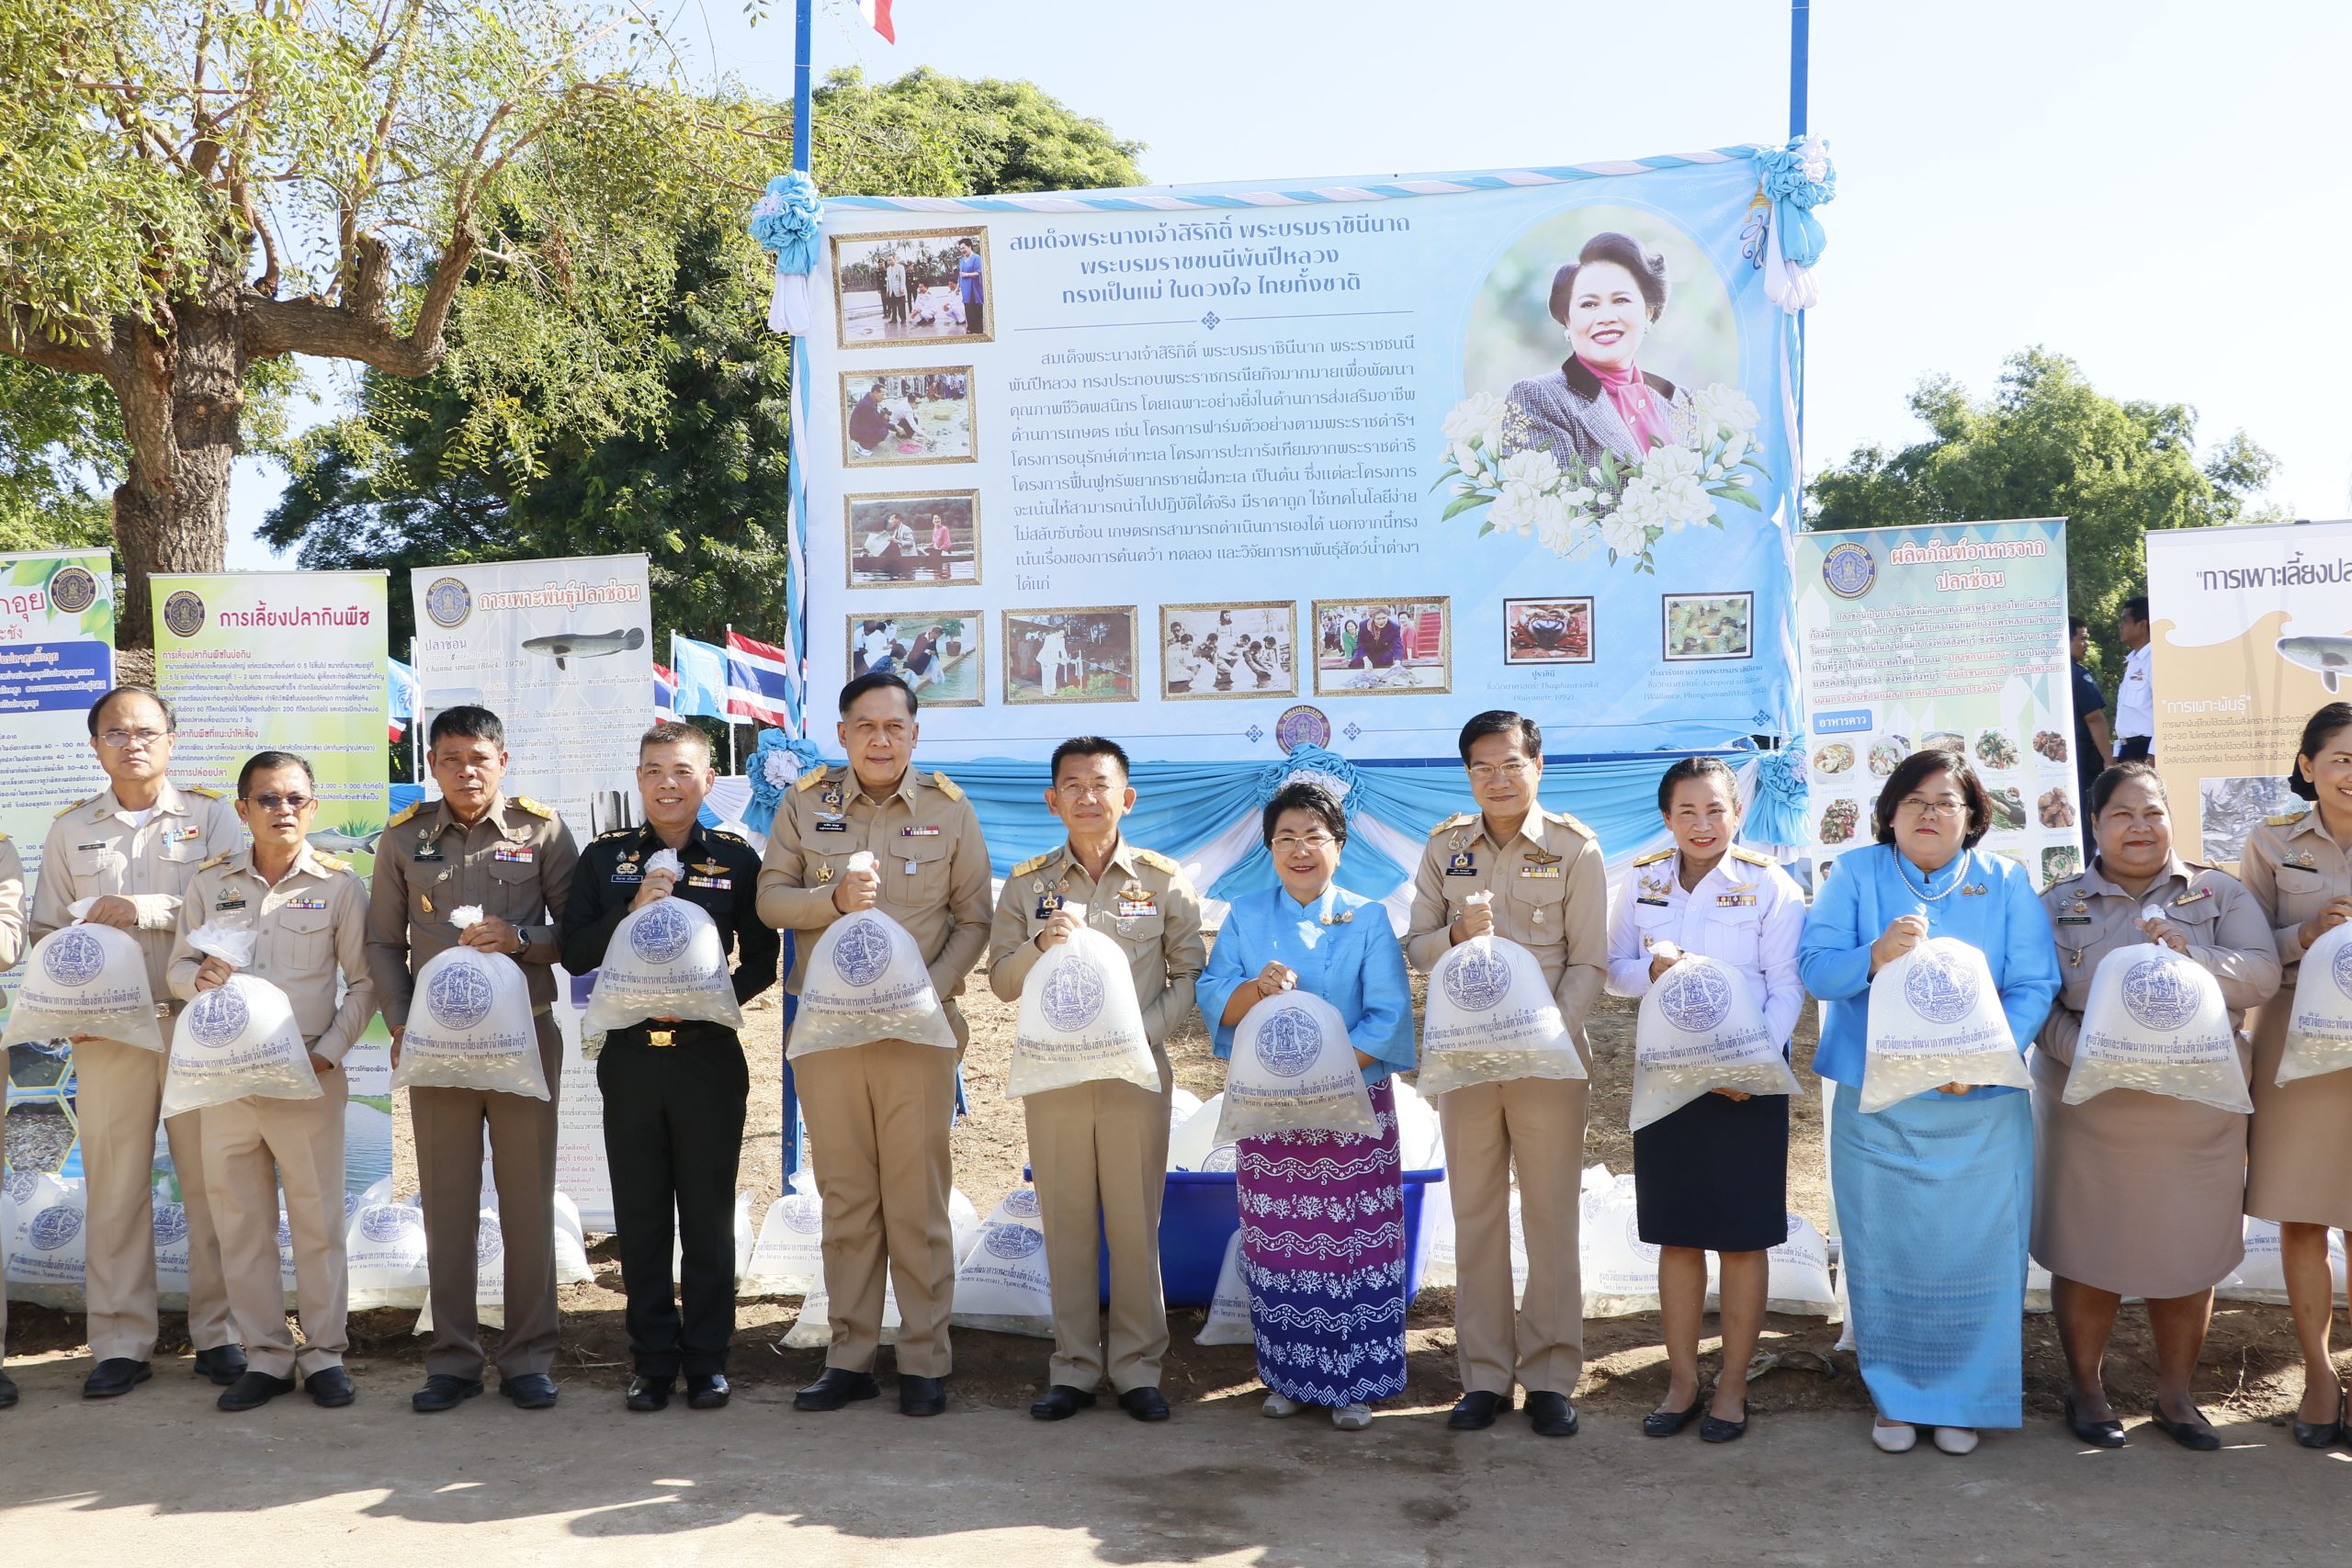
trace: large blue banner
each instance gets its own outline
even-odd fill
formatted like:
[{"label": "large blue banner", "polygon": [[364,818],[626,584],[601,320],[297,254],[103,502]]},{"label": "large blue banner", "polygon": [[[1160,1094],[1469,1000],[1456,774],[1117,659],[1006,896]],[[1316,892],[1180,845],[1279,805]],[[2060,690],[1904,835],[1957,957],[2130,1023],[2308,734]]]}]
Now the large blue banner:
[{"label": "large blue banner", "polygon": [[896,669],[920,686],[931,760],[1037,757],[1075,731],[1118,736],[1139,759],[1266,762],[1304,743],[1363,760],[1448,756],[1464,716],[1498,705],[1536,716],[1555,753],[1708,749],[1796,728],[1789,581],[1798,471],[1793,439],[1794,319],[1770,297],[1777,212],[1751,148],[1641,163],[1334,185],[1217,186],[956,200],[830,197],[795,412],[807,668],[821,715],[837,683],[868,669]]}]

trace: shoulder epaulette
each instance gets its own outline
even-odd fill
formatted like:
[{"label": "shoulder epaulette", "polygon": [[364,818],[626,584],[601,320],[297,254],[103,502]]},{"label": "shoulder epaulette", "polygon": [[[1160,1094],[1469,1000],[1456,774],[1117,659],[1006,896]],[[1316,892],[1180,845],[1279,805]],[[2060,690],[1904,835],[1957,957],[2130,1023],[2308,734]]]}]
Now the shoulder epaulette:
[{"label": "shoulder epaulette", "polygon": [[543,818],[553,819],[556,816],[554,810],[528,796],[519,796],[513,797],[512,804],[528,813]]},{"label": "shoulder epaulette", "polygon": [[312,854],[313,863],[331,872],[345,872],[350,870],[350,864],[347,861],[328,853],[314,851]]},{"label": "shoulder epaulette", "polygon": [[2267,826],[2281,827],[2290,826],[2301,821],[2310,814],[2310,807],[2307,807],[2294,811],[2269,816],[2266,819]]},{"label": "shoulder epaulette", "polygon": [[1732,858],[1747,863],[1760,865],[1776,865],[1780,863],[1771,856],[1742,845],[1735,845],[1728,851]]},{"label": "shoulder epaulette", "polygon": [[1439,822],[1430,831],[1431,837],[1469,824],[1477,818],[1473,813],[1457,813]]},{"label": "shoulder epaulette", "polygon": [[94,795],[73,803],[62,807],[53,814],[53,818],[61,819],[75,811],[91,805],[97,797]]},{"label": "shoulder epaulette", "polygon": [[223,792],[217,788],[201,785],[185,785],[181,787],[184,793],[190,794],[214,800],[220,800],[225,798]]},{"label": "shoulder epaulette", "polygon": [[1042,868],[1053,860],[1057,852],[1048,852],[1033,857],[1013,866],[1009,875],[1023,875],[1029,874]]},{"label": "shoulder epaulette", "polygon": [[1546,810],[1545,815],[1548,819],[1566,827],[1589,840],[1597,840],[1597,834],[1580,820],[1569,813]]},{"label": "shoulder epaulette", "polygon": [[954,801],[965,800],[965,792],[944,773],[934,771],[930,776],[932,784]]},{"label": "shoulder epaulette", "polygon": [[404,808],[390,818],[387,824],[387,829],[402,825],[417,816],[423,808],[424,804],[421,800]]},{"label": "shoulder epaulette", "polygon": [[708,838],[721,841],[742,846],[749,848],[748,840],[741,835],[729,830],[718,829],[706,829]]},{"label": "shoulder epaulette", "polygon": [[830,771],[826,764],[820,763],[804,772],[797,780],[795,785],[796,790],[804,791],[814,787],[827,777]]},{"label": "shoulder epaulette", "polygon": [[1635,867],[1645,866],[1662,862],[1671,857],[1676,852],[1672,847],[1651,852],[1634,859],[1630,863]]},{"label": "shoulder epaulette", "polygon": [[225,852],[215,855],[198,864],[196,869],[200,872],[222,864],[232,858],[232,852]]},{"label": "shoulder epaulette", "polygon": [[596,836],[594,842],[627,836],[636,836],[643,830],[639,827],[624,826],[609,829]]},{"label": "shoulder epaulette", "polygon": [[1138,847],[1133,850],[1134,858],[1140,863],[1165,874],[1181,874],[1182,868],[1179,863],[1172,858],[1160,852]]}]

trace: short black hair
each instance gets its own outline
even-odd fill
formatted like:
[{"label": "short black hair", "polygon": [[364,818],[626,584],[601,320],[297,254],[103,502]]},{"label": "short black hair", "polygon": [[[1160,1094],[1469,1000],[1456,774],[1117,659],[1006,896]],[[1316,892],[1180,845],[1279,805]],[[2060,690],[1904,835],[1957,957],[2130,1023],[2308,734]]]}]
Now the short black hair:
[{"label": "short black hair", "polygon": [[2088,631],[2087,622],[2082,617],[2077,615],[2069,615],[2068,620],[2068,627],[2070,636],[2075,633]]},{"label": "short black hair", "polygon": [[1466,767],[1475,742],[1492,734],[1511,734],[1517,738],[1525,755],[1532,760],[1541,760],[1542,735],[1535,722],[1522,715],[1510,710],[1489,710],[1475,716],[1465,723],[1459,733],[1458,747],[1462,760]]},{"label": "short black hair", "polygon": [[1553,281],[1548,308],[1555,321],[1566,325],[1577,277],[1581,266],[1597,262],[1615,263],[1632,275],[1645,299],[1649,319],[1655,322],[1662,313],[1668,297],[1668,267],[1663,254],[1645,252],[1638,242],[1622,232],[1604,231],[1593,236],[1582,248],[1576,262],[1559,267]]},{"label": "short black hair", "polygon": [[1270,849],[1278,819],[1286,812],[1295,809],[1312,812],[1342,846],[1348,839],[1344,809],[1338,796],[1325,785],[1311,780],[1295,777],[1284,783],[1268,802],[1262,813],[1261,839]]},{"label": "short black hair", "polygon": [[703,749],[707,764],[714,758],[714,749],[709,736],[696,726],[676,719],[657,720],[640,736],[639,747],[640,764],[647,747],[672,744],[699,744]]},{"label": "short black hair", "polygon": [[904,696],[910,718],[916,716],[919,711],[918,698],[912,688],[897,674],[885,671],[875,671],[856,677],[846,683],[841,690],[838,700],[838,711],[844,719],[850,708],[863,696],[876,690],[895,689]]},{"label": "short black hair", "polygon": [[2160,800],[2168,801],[2168,795],[2160,774],[2152,763],[2142,760],[2131,760],[2110,765],[2101,772],[2092,783],[2086,800],[2086,810],[2094,821],[2103,811],[2115,791],[2126,783],[2134,780],[2143,781],[2154,789]]},{"label": "short black hair", "polygon": [[1913,752],[1894,767],[1873,807],[1875,841],[1888,845],[1894,842],[1893,817],[1899,803],[1936,773],[1950,773],[1964,801],[1969,824],[1962,840],[1963,848],[1974,848],[1989,830],[1992,819],[1991,799],[1985,786],[1964,753],[1955,750],[1930,749]]},{"label": "short black hair", "polygon": [[1131,767],[1127,753],[1114,741],[1100,736],[1085,735],[1071,738],[1060,743],[1052,753],[1049,768],[1049,780],[1057,780],[1061,762],[1071,757],[1109,757],[1116,762],[1123,781],[1131,775]]},{"label": "short black hair", "polygon": [[237,782],[237,795],[239,798],[247,798],[249,782],[254,774],[288,767],[299,767],[304,773],[312,792],[316,790],[315,774],[310,763],[300,755],[288,751],[271,750],[255,753],[242,765]]},{"label": "short black hair", "polygon": [[[2352,724],[2352,703],[2337,702],[2326,705],[2315,711],[2307,722],[2299,744],[2297,763],[2307,758],[2315,760],[2333,736]],[[2302,777],[2300,766],[2291,766],[2290,772],[2289,787],[2299,797],[2315,802],[2318,798],[2316,784]]]},{"label": "short black hair", "polygon": [[1689,756],[1672,764],[1662,776],[1657,790],[1657,807],[1662,816],[1670,810],[1674,791],[1680,783],[1710,776],[1721,776],[1727,795],[1737,805],[1737,781],[1734,771],[1719,758],[1709,756]]},{"label": "short black hair", "polygon": [[427,731],[427,753],[436,750],[441,739],[451,736],[487,741],[503,749],[504,742],[503,721],[493,711],[481,705],[464,705],[441,710],[434,717]]},{"label": "short black hair", "polygon": [[87,730],[93,739],[98,736],[102,716],[107,705],[119,698],[130,696],[142,696],[156,704],[164,715],[166,733],[176,733],[176,717],[173,704],[158,691],[144,684],[126,683],[112,687],[92,705],[86,716]]},{"label": "short black hair", "polygon": [[2122,600],[2120,610],[2133,621],[2144,623],[2150,618],[2150,601],[2145,595],[2133,595]]}]

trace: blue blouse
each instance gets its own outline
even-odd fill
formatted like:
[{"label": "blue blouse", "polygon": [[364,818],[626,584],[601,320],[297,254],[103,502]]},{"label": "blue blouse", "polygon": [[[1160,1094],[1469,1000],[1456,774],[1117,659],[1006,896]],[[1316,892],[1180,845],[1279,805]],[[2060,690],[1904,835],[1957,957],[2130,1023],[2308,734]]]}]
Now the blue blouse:
[{"label": "blue blouse", "polygon": [[[1893,919],[1925,912],[1930,936],[1955,938],[1983,953],[2001,999],[2014,1042],[2022,1054],[2040,1029],[2062,981],[2050,919],[2026,868],[2004,856],[1970,849],[1933,874],[1922,873],[1892,845],[1877,844],[1839,856],[1826,872],[1803,928],[1798,967],[1806,989],[1826,1005],[1814,1069],[1824,1078],[1859,1088],[1863,1077],[1871,946]],[[1966,1098],[2021,1092],[1995,1085],[1973,1090]],[[1955,886],[1985,888],[1980,895]]]},{"label": "blue blouse", "polygon": [[1416,1065],[1416,1041],[1406,960],[1384,907],[1333,885],[1313,902],[1302,906],[1281,885],[1234,899],[1196,987],[1197,1001],[1218,1058],[1230,1058],[1235,1027],[1219,1022],[1233,994],[1270,963],[1281,962],[1295,973],[1299,988],[1319,997],[1340,1012],[1354,1048],[1374,1059],[1362,1069],[1368,1086]]}]

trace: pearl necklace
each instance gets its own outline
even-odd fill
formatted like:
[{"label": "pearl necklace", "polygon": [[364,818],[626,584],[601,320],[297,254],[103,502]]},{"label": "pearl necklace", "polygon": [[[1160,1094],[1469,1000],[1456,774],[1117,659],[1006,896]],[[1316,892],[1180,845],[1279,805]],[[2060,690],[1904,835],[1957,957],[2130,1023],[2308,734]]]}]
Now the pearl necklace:
[{"label": "pearl necklace", "polygon": [[[1908,873],[1909,861],[1898,850],[1897,854],[1898,872],[1908,891],[1924,902],[1934,902],[1948,897],[1966,883],[1965,865],[1970,852],[1963,850],[1959,859],[1961,869],[1955,873],[1951,885],[1940,892],[1931,893],[1913,886]],[[1926,873],[1931,884],[1933,873]]]}]

